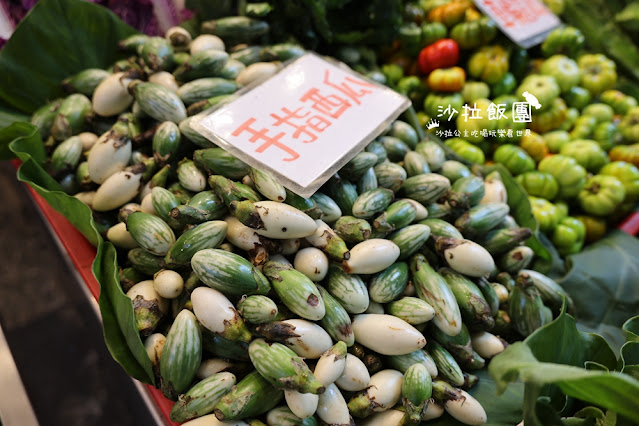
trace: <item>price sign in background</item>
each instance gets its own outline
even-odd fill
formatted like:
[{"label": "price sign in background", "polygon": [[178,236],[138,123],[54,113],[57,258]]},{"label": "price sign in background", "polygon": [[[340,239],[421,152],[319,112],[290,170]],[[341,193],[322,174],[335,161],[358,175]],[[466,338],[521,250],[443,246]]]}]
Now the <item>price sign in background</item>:
[{"label": "price sign in background", "polygon": [[501,31],[505,33],[511,40],[526,49],[542,42],[548,33],[561,24],[559,18],[555,15],[539,0],[473,0],[478,8],[496,22]]},{"label": "price sign in background", "polygon": [[367,80],[346,67],[327,61],[312,53],[307,53],[261,84],[198,120],[194,120],[193,128],[217,144],[253,167],[270,170],[281,184],[301,196],[307,197],[311,195],[350,159],[376,137],[411,104],[409,99],[380,84]]}]

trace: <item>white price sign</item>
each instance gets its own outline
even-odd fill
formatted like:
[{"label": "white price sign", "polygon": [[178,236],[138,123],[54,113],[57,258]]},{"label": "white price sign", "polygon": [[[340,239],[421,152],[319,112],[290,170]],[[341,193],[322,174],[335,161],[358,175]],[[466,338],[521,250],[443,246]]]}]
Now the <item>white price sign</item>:
[{"label": "white price sign", "polygon": [[513,41],[522,47],[526,49],[542,42],[550,31],[562,24],[559,18],[554,14],[539,0],[474,0],[474,2],[481,11],[490,17],[505,34]]},{"label": "white price sign", "polygon": [[249,89],[239,97],[198,120],[194,120],[193,128],[217,144],[253,167],[270,170],[281,184],[301,196],[309,197],[340,168],[379,134],[411,104],[409,99],[382,85],[364,78],[341,64],[325,60],[313,53],[307,53],[258,86]]}]

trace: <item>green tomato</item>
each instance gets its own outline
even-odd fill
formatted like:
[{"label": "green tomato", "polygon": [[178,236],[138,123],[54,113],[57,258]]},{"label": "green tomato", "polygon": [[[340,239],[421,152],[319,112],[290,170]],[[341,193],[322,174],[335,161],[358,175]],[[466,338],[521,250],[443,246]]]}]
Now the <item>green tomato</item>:
[{"label": "green tomato", "polygon": [[623,201],[625,197],[625,189],[623,184],[615,176],[601,175],[593,175],[587,182],[584,188],[580,191],[578,199],[582,208],[586,213],[597,216],[604,216],[612,214],[615,210]]},{"label": "green tomato", "polygon": [[563,55],[554,55],[543,62],[540,71],[541,75],[548,75],[554,77],[563,94],[579,84],[581,77],[581,72],[577,63],[577,62]]},{"label": "green tomato", "polygon": [[553,204],[558,208],[560,220],[568,216],[569,208],[568,204],[565,202],[561,201],[557,201]]},{"label": "green tomato", "polygon": [[604,166],[599,173],[601,175],[614,176],[623,184],[626,194],[624,202],[636,202],[639,198],[639,168],[632,164],[622,161],[614,161]]},{"label": "green tomato", "polygon": [[487,17],[482,17],[481,19],[465,22],[458,23],[450,30],[450,38],[456,41],[461,49],[473,49],[486,44],[493,40],[497,34],[496,24],[492,20]]},{"label": "green tomato", "polygon": [[485,161],[485,155],[481,148],[477,147],[463,139],[459,138],[453,138],[446,140],[445,144],[455,152],[459,156],[467,161],[478,164],[483,164]]},{"label": "green tomato", "polygon": [[597,125],[594,130],[592,136],[594,140],[598,143],[603,150],[607,152],[611,150],[614,146],[622,142],[623,138],[620,130],[618,125],[614,122],[602,122]]},{"label": "green tomato", "polygon": [[521,174],[515,178],[519,182],[529,195],[550,200],[556,197],[559,191],[559,185],[554,177],[548,173],[536,171],[532,171]]},{"label": "green tomato", "polygon": [[517,81],[515,77],[512,73],[508,72],[503,76],[503,78],[496,83],[492,85],[491,90],[493,97],[497,97],[503,95],[511,94],[517,85]]},{"label": "green tomato", "polygon": [[614,116],[614,111],[612,107],[608,105],[601,103],[595,103],[588,106],[582,110],[582,114],[591,116],[596,118],[597,123],[612,121]]},{"label": "green tomato", "polygon": [[583,109],[590,104],[592,98],[589,91],[582,87],[578,86],[574,86],[564,93],[563,97],[567,104],[571,108],[575,108],[579,110]]},{"label": "green tomato", "polygon": [[572,141],[561,148],[560,154],[575,158],[579,164],[583,166],[589,172],[597,173],[609,160],[605,150],[604,152],[596,141],[584,139],[579,139]]},{"label": "green tomato", "polygon": [[562,98],[556,98],[552,103],[551,107],[540,112],[534,112],[532,115],[532,121],[530,124],[530,128],[534,131],[542,134],[559,128],[565,120],[567,109],[565,102]]},{"label": "green tomato", "polygon": [[523,94],[526,92],[535,96],[539,103],[539,108],[534,107],[536,111],[542,111],[551,108],[554,100],[558,98],[560,93],[560,87],[552,76],[532,74],[525,78],[515,92],[520,96],[521,100],[526,100]]},{"label": "green tomato", "polygon": [[571,139],[582,139],[589,138],[592,134],[597,124],[597,118],[587,115],[581,115],[575,120],[573,128],[570,132]]},{"label": "green tomato", "polygon": [[484,98],[488,98],[490,94],[490,87],[486,83],[482,82],[471,81],[467,81],[464,86],[461,93],[463,97],[466,104],[471,104],[478,99]]},{"label": "green tomato", "polygon": [[539,224],[539,228],[543,233],[547,234],[553,231],[560,219],[560,213],[556,206],[549,201],[545,199],[532,196],[529,196],[533,214]]},{"label": "green tomato", "polygon": [[489,84],[494,84],[501,80],[508,71],[509,64],[507,51],[502,46],[496,45],[494,46],[485,46],[481,48],[470,57],[467,68],[469,75],[474,78],[479,79]]},{"label": "green tomato", "polygon": [[556,130],[544,134],[543,137],[550,152],[553,153],[557,153],[560,151],[561,147],[568,143],[571,139],[569,133],[563,130]]},{"label": "green tomato", "polygon": [[551,32],[541,46],[542,53],[546,58],[556,54],[562,54],[572,58],[575,58],[579,52],[584,46],[585,38],[581,31],[574,27],[567,26],[563,27],[559,27]]},{"label": "green tomato", "polygon": [[424,111],[432,117],[440,121],[449,121],[450,116],[443,115],[442,111],[447,109],[450,105],[451,111],[456,109],[457,114],[452,117],[450,122],[463,112],[464,99],[461,93],[445,94],[429,93],[424,102]]},{"label": "green tomato", "polygon": [[579,111],[575,108],[568,108],[566,111],[566,115],[563,123],[559,126],[558,130],[562,130],[567,131],[571,130],[573,128],[576,121],[579,117],[580,115]]},{"label": "green tomato", "polygon": [[578,253],[582,248],[585,241],[586,233],[586,226],[579,220],[577,218],[568,216],[560,220],[554,230],[551,238],[559,253],[563,256]]},{"label": "green tomato", "polygon": [[424,100],[427,91],[419,78],[415,76],[406,76],[399,79],[396,86],[396,90],[400,93],[408,97],[411,101],[413,105],[420,105]]},{"label": "green tomato", "polygon": [[628,113],[629,110],[637,106],[638,104],[637,100],[634,97],[626,95],[618,90],[606,90],[601,94],[600,98],[601,102],[611,106],[614,110],[616,114],[624,115]]},{"label": "green tomato", "polygon": [[538,170],[549,173],[555,177],[559,185],[559,190],[558,197],[562,199],[567,199],[576,197],[585,185],[587,172],[574,158],[558,154],[544,158],[538,165]]},{"label": "green tomato", "polygon": [[441,39],[446,38],[447,32],[447,28],[443,23],[439,22],[430,22],[424,23],[421,27],[421,36],[422,46],[428,46],[436,41]]},{"label": "green tomato", "polygon": [[494,152],[494,160],[503,165],[515,176],[535,169],[535,161],[521,148],[514,145],[506,144],[501,146]]},{"label": "green tomato", "polygon": [[580,69],[582,73],[581,83],[580,85],[587,89],[594,97],[605,91],[612,88],[615,84],[617,80],[616,66],[615,62],[611,60],[602,54],[585,54],[579,58],[578,63]]},{"label": "green tomato", "polygon": [[629,110],[626,114],[621,121],[619,126],[624,142],[630,144],[639,142],[639,107],[634,107]]},{"label": "green tomato", "polygon": [[384,64],[381,68],[382,73],[386,76],[386,80],[391,86],[395,86],[400,80],[400,79],[404,77],[404,72],[402,67],[396,64]]}]

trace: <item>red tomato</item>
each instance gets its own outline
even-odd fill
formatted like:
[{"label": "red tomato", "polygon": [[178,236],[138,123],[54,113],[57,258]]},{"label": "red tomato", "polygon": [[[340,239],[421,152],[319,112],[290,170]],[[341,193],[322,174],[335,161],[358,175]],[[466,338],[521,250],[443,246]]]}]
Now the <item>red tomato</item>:
[{"label": "red tomato", "polygon": [[451,67],[457,64],[459,57],[459,46],[453,39],[441,39],[422,49],[418,57],[418,65],[421,72],[427,74],[435,69]]}]

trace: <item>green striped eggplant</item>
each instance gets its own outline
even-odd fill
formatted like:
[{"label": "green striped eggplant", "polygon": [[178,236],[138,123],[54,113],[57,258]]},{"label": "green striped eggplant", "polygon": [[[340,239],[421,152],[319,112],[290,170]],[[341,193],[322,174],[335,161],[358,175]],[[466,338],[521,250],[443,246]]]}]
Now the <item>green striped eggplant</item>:
[{"label": "green striped eggplant", "polygon": [[348,213],[352,212],[354,202],[358,197],[358,193],[355,185],[347,180],[335,175],[325,184],[324,188],[326,189],[327,193],[335,202],[343,213]]},{"label": "green striped eggplant", "polygon": [[478,205],[473,207],[461,216],[455,222],[455,226],[459,229],[462,234],[468,238],[473,238],[483,234],[498,226],[503,220],[505,216],[509,213],[510,209],[508,205],[504,203],[487,203]]},{"label": "green striped eggplant", "polygon": [[458,387],[464,385],[464,378],[463,373],[459,365],[451,354],[443,347],[437,343],[431,340],[428,346],[428,351],[437,366],[439,376],[445,380]]},{"label": "green striped eggplant", "polygon": [[152,147],[154,156],[158,162],[167,162],[179,149],[181,141],[181,134],[177,125],[170,121],[165,121],[157,127],[153,136]]},{"label": "green striped eggplant", "polygon": [[398,164],[390,162],[378,163],[374,168],[373,167],[378,183],[378,187],[389,189],[395,193],[397,193],[407,179],[407,174],[404,168]]},{"label": "green striped eggplant", "polygon": [[325,315],[320,321],[322,326],[334,340],[344,342],[347,346],[351,346],[354,342],[354,336],[350,316],[344,307],[323,287],[318,285],[319,290],[325,306]]},{"label": "green striped eggplant", "polygon": [[160,186],[155,186],[151,192],[152,196],[151,199],[154,211],[158,216],[170,225],[177,222],[172,222],[173,218],[169,214],[172,209],[180,205],[179,201],[175,195],[166,189]]},{"label": "green striped eggplant", "polygon": [[377,155],[365,151],[357,154],[342,167],[339,171],[340,176],[351,181],[357,181],[363,174],[377,163]]},{"label": "green striped eggplant", "polygon": [[173,73],[174,77],[178,80],[183,81],[190,81],[200,78],[214,76],[221,72],[230,57],[224,50],[210,49],[194,52],[189,58],[188,61],[177,68]]},{"label": "green striped eggplant", "polygon": [[71,137],[79,133],[84,129],[88,116],[92,109],[92,103],[85,95],[77,93],[68,96],[62,101],[56,111],[56,116],[51,127],[51,134],[56,141],[62,141]]},{"label": "green striped eggplant", "polygon": [[72,136],[61,143],[56,147],[51,156],[50,164],[52,173],[57,174],[61,172],[75,169],[79,161],[82,154],[83,148],[81,140],[78,136]]},{"label": "green striped eggplant", "polygon": [[374,275],[370,280],[368,284],[368,292],[371,300],[378,303],[387,303],[397,298],[404,291],[409,280],[409,268],[407,262],[395,262],[384,270]]},{"label": "green striped eggplant", "polygon": [[388,236],[388,239],[394,243],[399,247],[400,253],[398,259],[402,260],[406,259],[414,254],[423,246],[430,235],[430,229],[427,225],[421,224],[414,224],[412,225],[406,226],[394,232]]},{"label": "green striped eggplant", "polygon": [[335,223],[333,227],[337,235],[345,241],[351,243],[358,243],[368,239],[370,237],[372,229],[370,224],[366,220],[353,217],[354,216],[341,216]]},{"label": "green striped eggplant", "polygon": [[268,279],[281,300],[287,308],[301,317],[307,319],[315,321],[320,320],[325,316],[325,306],[319,291],[313,282],[307,277],[300,272],[296,271],[292,266],[276,262],[267,262],[263,267],[262,272]]},{"label": "green striped eggplant", "polygon": [[453,183],[462,178],[472,175],[468,167],[462,163],[454,160],[446,160],[442,165],[442,167],[439,173],[446,177]]},{"label": "green striped eggplant", "polygon": [[418,363],[411,366],[404,372],[404,376],[402,384],[402,403],[406,411],[406,415],[409,421],[416,423],[420,422],[429,404],[432,393],[432,380],[428,370],[423,364]]},{"label": "green striped eggplant", "polygon": [[208,77],[204,78],[198,78],[182,85],[178,89],[177,94],[185,105],[191,105],[197,102],[206,100],[214,97],[233,94],[239,87],[235,81],[217,77]]},{"label": "green striped eggplant", "polygon": [[531,263],[534,257],[534,252],[530,247],[524,246],[518,246],[501,255],[497,259],[497,264],[501,270],[512,274],[516,274],[521,270],[528,267]]},{"label": "green striped eggplant", "polygon": [[177,124],[187,118],[186,109],[182,101],[177,94],[165,87],[157,84],[147,82],[135,81],[129,84],[129,90],[133,95],[136,101],[144,112],[155,120],[162,121],[171,121]]},{"label": "green striped eggplant", "polygon": [[221,421],[231,421],[260,415],[267,412],[276,406],[280,402],[283,397],[283,391],[273,386],[257,371],[252,371],[234,386],[216,405],[214,411],[216,418]]},{"label": "green striped eggplant", "polygon": [[207,221],[220,219],[227,215],[228,211],[223,201],[212,191],[203,191],[194,195],[184,204],[175,207],[169,212],[169,216],[182,225],[192,225],[201,223]]},{"label": "green striped eggplant", "polygon": [[305,238],[308,243],[317,248],[322,250],[331,258],[338,261],[346,260],[350,257],[350,253],[343,239],[339,237],[335,231],[325,222],[318,218],[315,222],[317,228],[313,234]]},{"label": "green striped eggplant", "polygon": [[425,158],[418,153],[413,151],[411,151],[406,153],[403,160],[404,162],[403,167],[406,169],[408,177],[429,173],[431,172],[428,163]]},{"label": "green striped eggplant", "polygon": [[434,309],[426,302],[421,299],[414,297],[405,297],[387,304],[386,309],[388,314],[395,316],[403,320],[412,325],[422,324],[428,322],[434,317],[435,313]]},{"label": "green striped eggplant", "polygon": [[202,328],[203,348],[208,352],[217,357],[225,359],[244,362],[249,360],[248,349],[248,343],[243,341],[227,339],[218,334],[212,332],[205,328]]},{"label": "green striped eggplant", "polygon": [[160,362],[161,386],[163,394],[169,399],[175,401],[180,393],[184,392],[190,385],[201,363],[202,351],[202,338],[200,328],[195,315],[187,310],[182,310],[176,317],[167,335]]},{"label": "green striped eggplant", "polygon": [[192,128],[191,122],[195,117],[191,116],[186,118],[179,122],[178,126],[182,136],[193,143],[199,147],[204,148],[210,148],[215,147],[215,144]]},{"label": "green striped eggplant", "polygon": [[317,226],[312,218],[298,209],[283,203],[268,201],[262,201],[254,202],[247,200],[243,201],[234,201],[230,203],[230,209],[232,214],[245,225],[256,230],[258,234],[271,238],[283,239],[292,238],[301,238],[309,236],[313,234],[317,228]]},{"label": "green striped eggplant", "polygon": [[227,150],[217,147],[193,151],[193,159],[197,166],[201,168],[211,175],[220,175],[228,179],[240,179],[249,173],[251,169],[248,165],[231,154]]},{"label": "green striped eggplant", "polygon": [[327,195],[323,193],[318,191],[310,197],[316,204],[322,213],[322,220],[327,223],[331,223],[334,222],[342,216],[342,212],[338,205],[332,198]]},{"label": "green striped eggplant", "polygon": [[237,310],[245,321],[255,324],[260,324],[275,321],[278,315],[278,307],[272,299],[262,295],[252,295],[243,297],[237,304]]},{"label": "green striped eggplant", "polygon": [[302,197],[287,189],[285,189],[286,195],[285,203],[301,211],[312,218],[314,220],[322,218],[322,211],[312,198],[306,198]]},{"label": "green striped eggplant", "polygon": [[376,214],[382,211],[386,210],[392,200],[394,195],[392,191],[385,188],[377,188],[360,194],[353,204],[352,215],[358,218],[370,219]]},{"label": "green striped eggplant", "polygon": [[252,336],[250,332],[246,327],[242,318],[236,310],[231,302],[220,292],[212,288],[204,287],[197,287],[191,294],[191,302],[193,306],[193,312],[202,326],[210,331],[230,340],[238,340],[248,342],[251,340]]},{"label": "green striped eggplant", "polygon": [[282,343],[291,349],[298,355],[306,359],[318,359],[327,350],[331,348],[332,344],[331,336],[320,326],[310,321],[299,319],[287,319],[282,321],[276,321],[264,324],[257,327],[256,331],[270,341],[277,341]]},{"label": "green striped eggplant", "polygon": [[570,296],[557,282],[543,274],[536,271],[526,269],[522,269],[517,275],[525,279],[525,275],[529,276],[535,286],[539,292],[544,304],[551,308],[555,313],[560,311],[564,299],[566,303],[566,308],[569,313],[574,312],[574,304]]},{"label": "green striped eggplant", "polygon": [[401,161],[408,152],[411,151],[409,146],[404,142],[400,139],[395,137],[386,135],[387,136],[379,136],[378,141],[384,146],[389,160],[393,162]]},{"label": "green striped eggplant", "polygon": [[431,333],[434,339],[452,355],[462,368],[472,370],[482,368],[485,363],[484,359],[477,355],[473,350],[470,335],[465,324],[462,324],[461,332],[455,336],[448,336],[436,327],[431,328]]},{"label": "green striped eggplant", "polygon": [[174,63],[173,58],[173,50],[169,41],[162,37],[148,37],[139,47],[137,50],[138,55],[142,58],[145,64],[153,71],[168,70],[172,68]]},{"label": "green striped eggplant", "polygon": [[133,248],[127,254],[127,258],[135,269],[143,274],[151,276],[162,269],[161,263],[162,261],[162,257],[156,256],[141,248]]},{"label": "green striped eggplant", "polygon": [[318,426],[319,424],[315,418],[316,417],[311,417],[301,418],[297,416],[286,406],[281,406],[274,408],[267,413],[266,418],[267,424],[270,426]]},{"label": "green striped eggplant", "polygon": [[417,223],[423,224],[429,226],[431,231],[431,235],[439,237],[445,237],[452,238],[463,239],[462,234],[450,223],[440,219],[434,218],[427,218]]},{"label": "green striped eggplant", "polygon": [[484,297],[490,308],[491,316],[494,317],[499,309],[500,301],[499,297],[495,290],[489,281],[484,277],[480,277],[475,280],[475,283],[481,292]]},{"label": "green striped eggplant", "polygon": [[[164,259],[167,266],[182,266],[190,264],[194,256],[204,250],[217,248],[222,242],[226,235],[228,226],[225,221],[216,220],[205,222],[190,229],[182,234],[171,247]],[[225,289],[229,287],[229,284],[216,286],[204,281],[200,275],[205,276],[209,278],[210,273],[207,267],[212,264],[210,260],[205,258],[199,257],[198,267],[200,268],[200,274],[195,273],[205,283],[219,289],[220,286]],[[258,288],[266,283],[266,279],[256,280]],[[240,277],[234,275],[234,272],[229,272],[233,275],[233,279],[242,281]],[[266,284],[266,289],[257,291],[264,292],[268,292],[268,284]],[[222,269],[223,262],[221,265],[216,265],[217,270]],[[226,263],[228,272],[231,269],[230,264]],[[197,268],[192,264],[194,272]],[[235,287],[237,282],[232,282]],[[217,279],[216,283],[220,283]]]},{"label": "green striped eggplant", "polygon": [[184,160],[179,163],[177,171],[178,179],[179,183],[186,189],[195,193],[202,191],[206,188],[206,175],[197,167],[193,161],[189,160]]},{"label": "green striped eggplant", "polygon": [[455,388],[449,384],[441,380],[435,380],[433,383],[433,398],[439,403],[443,404],[447,413],[457,420],[465,424],[472,425],[481,425],[487,423],[487,416],[481,404],[472,396],[463,390]]},{"label": "green striped eggplant", "polygon": [[169,250],[176,240],[173,231],[168,224],[158,217],[147,213],[136,212],[129,215],[127,219],[127,229],[135,241],[144,249],[153,254],[162,256],[167,254]]},{"label": "green striped eggplant", "polygon": [[232,373],[226,372],[221,372],[212,375],[199,382],[186,393],[179,396],[178,400],[173,406],[170,413],[170,420],[177,422],[182,422],[211,413],[214,410],[215,406],[221,399],[236,383],[236,377]]},{"label": "green striped eggplant", "polygon": [[417,216],[417,210],[413,204],[407,200],[398,200],[390,205],[384,212],[373,221],[373,227],[376,234],[383,233],[384,236],[387,232],[401,229],[413,222]]},{"label": "green striped eggplant", "polygon": [[477,237],[476,241],[484,247],[493,257],[507,252],[525,241],[532,235],[532,231],[528,228],[502,228],[493,230]]},{"label": "green striped eggplant", "polygon": [[364,193],[364,192],[378,188],[378,181],[373,167],[369,167],[357,181],[357,192],[360,194]]},{"label": "green striped eggplant", "polygon": [[294,390],[304,393],[322,394],[326,388],[321,382],[317,381],[303,359],[299,357],[296,353],[282,344],[274,342],[269,344],[263,339],[254,339],[249,345],[249,356],[256,370],[274,386],[283,389]]},{"label": "green striped eggplant", "polygon": [[272,201],[282,202],[286,199],[287,195],[284,187],[280,183],[276,181],[272,174],[268,171],[251,168],[249,174],[257,191],[260,192],[263,196]]},{"label": "green striped eggplant", "polygon": [[329,267],[328,282],[325,287],[328,291],[339,303],[348,312],[352,314],[362,313],[368,308],[369,300],[369,295],[366,285],[358,275],[354,274],[347,274],[338,264],[331,264]]},{"label": "green striped eggplant", "polygon": [[438,274],[443,277],[454,294],[461,312],[464,321],[472,330],[490,330],[494,325],[494,320],[492,316],[490,307],[477,285],[461,274],[449,268],[442,268],[438,270]]},{"label": "green striped eggplant", "polygon": [[435,142],[429,140],[425,140],[420,142],[416,145],[415,150],[426,159],[432,171],[436,171],[440,170],[444,163],[446,159],[446,154],[443,148]]},{"label": "green striped eggplant", "polygon": [[386,151],[384,147],[380,142],[376,141],[372,141],[366,146],[365,151],[375,154],[377,157],[376,165],[385,162],[387,159],[387,155]]},{"label": "green striped eggplant", "polygon": [[485,192],[485,188],[484,181],[479,177],[471,175],[471,176],[461,178],[455,181],[446,195],[446,199],[451,207],[459,211],[465,211],[472,207],[477,206],[484,196]]},{"label": "green striped eggplant", "polygon": [[406,197],[411,198],[425,205],[436,201],[448,191],[451,187],[450,182],[446,177],[435,173],[428,173],[415,176],[408,178],[401,188]]},{"label": "green striped eggplant", "polygon": [[403,373],[407,371],[409,367],[415,364],[421,364],[426,367],[431,377],[433,378],[438,376],[438,372],[437,367],[434,361],[427,351],[421,349],[404,355],[395,355],[386,357],[389,366]]},{"label": "green striped eggplant", "polygon": [[536,330],[552,320],[552,313],[548,319],[547,311],[550,311],[544,304],[539,291],[528,273],[517,276],[515,287],[511,290],[508,305],[508,313],[511,319],[514,329],[523,336],[526,337],[531,334]]},{"label": "green striped eggplant", "polygon": [[148,336],[153,333],[168,310],[167,300],[160,296],[154,287],[152,280],[145,280],[134,284],[125,295],[131,299],[136,326],[143,337]]},{"label": "green striped eggplant", "polygon": [[437,273],[433,269],[428,263],[423,255],[417,254],[411,259],[410,268],[418,297],[425,301],[435,309],[435,316],[432,320],[437,327],[447,334],[453,336],[457,335],[461,331],[462,319],[460,309],[454,294],[442,276]]},{"label": "green striped eggplant", "polygon": [[199,279],[208,286],[228,295],[237,297],[247,294],[259,294],[266,295],[270,290],[270,284],[266,277],[254,266],[247,260],[241,256],[219,249],[208,248],[199,250],[192,256],[191,263],[193,270]]}]

